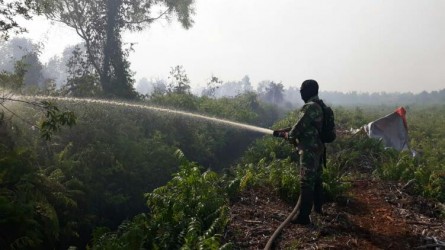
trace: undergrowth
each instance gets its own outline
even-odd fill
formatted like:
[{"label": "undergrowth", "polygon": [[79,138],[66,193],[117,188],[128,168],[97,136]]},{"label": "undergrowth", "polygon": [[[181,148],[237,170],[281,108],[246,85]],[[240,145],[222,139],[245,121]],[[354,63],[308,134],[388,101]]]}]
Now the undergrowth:
[{"label": "undergrowth", "polygon": [[228,220],[228,201],[224,186],[217,173],[210,171],[202,171],[196,163],[190,162],[183,157],[182,152],[178,151],[179,157],[182,161],[180,171],[164,186],[158,188],[146,195],[149,213],[138,215],[131,220],[123,223],[116,232],[111,232],[105,228],[100,228],[95,231],[92,249],[221,249],[231,249],[231,243],[221,244],[221,237]]},{"label": "undergrowth", "polygon": [[[161,187],[146,195],[149,213],[139,215],[121,225],[115,233],[102,228],[95,231],[93,249],[139,248],[158,249],[230,249],[234,247],[229,243],[222,245],[221,240],[224,229],[228,222],[229,200],[236,200],[241,190],[251,187],[272,187],[280,198],[289,203],[295,203],[300,193],[298,155],[292,145],[279,138],[265,137],[256,141],[246,152],[238,165],[221,178],[216,173],[209,171],[202,171],[196,163],[186,161],[181,153],[179,154],[182,164],[180,170],[167,185]],[[413,180],[415,192],[441,201],[445,201],[445,165],[439,160],[442,153],[438,150],[424,150],[414,158],[411,152],[399,152],[384,147],[381,141],[369,138],[362,132],[354,134],[347,132],[339,135],[337,140],[327,146],[327,163],[323,170],[323,187],[327,201],[335,201],[337,197],[345,195],[351,186],[351,182],[356,179],[373,177],[382,179],[408,182]],[[278,124],[281,126],[286,123],[286,119]],[[344,118],[343,121],[353,120]]]}]

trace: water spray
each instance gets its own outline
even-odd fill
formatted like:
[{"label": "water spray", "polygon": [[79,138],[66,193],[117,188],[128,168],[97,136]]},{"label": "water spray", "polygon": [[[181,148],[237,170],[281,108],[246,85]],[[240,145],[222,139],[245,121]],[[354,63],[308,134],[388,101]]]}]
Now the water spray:
[{"label": "water spray", "polygon": [[[287,133],[292,129],[288,128],[277,130],[272,130],[251,125],[240,123],[218,118],[176,110],[145,105],[123,102],[99,99],[83,98],[62,97],[46,96],[19,96],[19,98],[26,99],[49,100],[82,103],[101,104],[144,109],[180,115],[209,121],[228,125],[239,128],[253,131],[278,137],[285,138]],[[283,228],[298,214],[298,210],[300,205],[301,199],[299,198],[297,203],[294,209],[284,222],[278,227],[267,243],[264,249],[269,250],[271,249],[274,241],[278,236]]]},{"label": "water spray", "polygon": [[137,108],[156,111],[168,113],[190,117],[209,121],[229,125],[235,127],[249,130],[265,134],[273,135],[274,131],[269,129],[246,124],[231,121],[223,119],[216,118],[198,114],[176,110],[151,106],[146,105],[115,101],[99,99],[83,98],[62,97],[46,96],[20,96],[19,98],[27,99],[50,100],[83,103],[114,105],[117,106]]}]

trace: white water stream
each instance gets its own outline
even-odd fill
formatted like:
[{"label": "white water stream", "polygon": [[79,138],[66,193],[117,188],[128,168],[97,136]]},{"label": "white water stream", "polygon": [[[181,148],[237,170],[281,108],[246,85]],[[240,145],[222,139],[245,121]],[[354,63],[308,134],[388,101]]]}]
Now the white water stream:
[{"label": "white water stream", "polygon": [[273,135],[273,130],[268,129],[250,125],[217,118],[193,113],[170,109],[131,103],[115,101],[98,99],[82,98],[60,97],[46,96],[20,96],[20,98],[27,99],[48,100],[63,101],[81,103],[89,103],[93,104],[96,103],[100,104],[120,106],[125,107],[137,108],[156,111],[161,112],[185,116],[189,117],[223,124],[243,129],[245,129],[265,134]]}]

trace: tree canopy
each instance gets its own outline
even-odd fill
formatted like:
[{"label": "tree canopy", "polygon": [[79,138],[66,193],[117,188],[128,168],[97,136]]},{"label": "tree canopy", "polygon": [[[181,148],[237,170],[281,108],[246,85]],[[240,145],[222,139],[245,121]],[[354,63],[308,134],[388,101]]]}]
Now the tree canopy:
[{"label": "tree canopy", "polygon": [[60,0],[39,0],[38,8],[49,18],[64,23],[75,30],[85,43],[89,62],[94,68],[98,76],[104,95],[114,97],[131,99],[137,95],[133,87],[132,73],[129,68],[128,54],[130,49],[124,49],[121,34],[123,30],[136,31],[143,30],[156,20],[163,19],[171,20],[175,18],[187,29],[191,27],[193,23],[192,17],[194,13],[193,0],[145,0],[141,1],[131,0],[99,0],[95,1],[85,0],[76,1]]},{"label": "tree canopy", "polygon": [[0,0],[0,40],[7,40],[9,37],[11,32],[16,34],[21,33],[26,31],[26,29],[17,23],[16,19],[18,15],[26,19],[30,19],[31,17],[30,13],[31,9],[36,7],[36,6],[33,0],[24,0],[10,1]]}]

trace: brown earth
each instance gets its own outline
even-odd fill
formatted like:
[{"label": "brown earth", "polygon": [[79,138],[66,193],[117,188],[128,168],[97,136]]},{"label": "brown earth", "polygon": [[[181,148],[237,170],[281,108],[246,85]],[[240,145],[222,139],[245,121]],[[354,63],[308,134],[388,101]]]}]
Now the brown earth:
[{"label": "brown earth", "polygon": [[[347,195],[324,205],[325,215],[311,214],[312,224],[309,226],[303,226],[290,223],[285,227],[275,243],[275,249],[416,249],[445,249],[445,219],[440,218],[443,205],[421,197],[409,195],[407,190],[400,184],[370,179],[354,181]],[[230,220],[224,239],[235,244],[236,249],[263,249],[271,235],[292,211],[293,206],[282,201],[270,187],[258,187],[245,190],[240,194],[240,199],[231,205]]]}]

